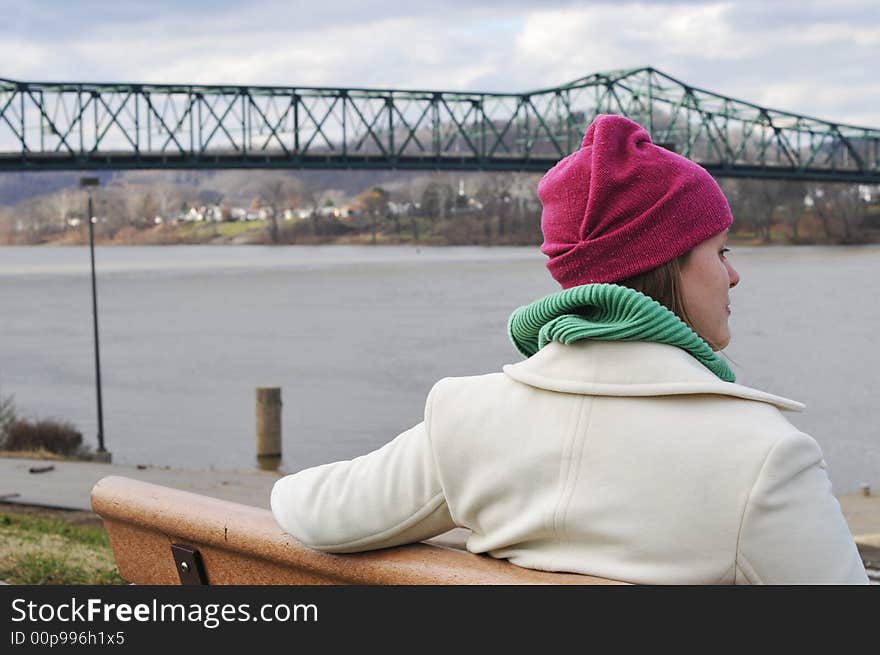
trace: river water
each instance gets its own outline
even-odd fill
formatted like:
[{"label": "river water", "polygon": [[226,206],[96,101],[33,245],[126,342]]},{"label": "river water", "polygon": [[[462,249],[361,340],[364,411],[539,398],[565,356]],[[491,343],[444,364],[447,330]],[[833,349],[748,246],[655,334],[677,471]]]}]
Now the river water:
[{"label": "river water", "polygon": [[[244,468],[254,465],[254,391],[257,386],[282,386],[284,470],[289,471],[369,452],[421,420],[426,394],[438,378],[491,372],[520,358],[506,338],[506,321],[513,308],[556,290],[537,248],[310,246],[171,246],[163,247],[100,247],[96,250],[106,442],[116,462],[195,468]],[[814,436],[823,448],[836,494],[853,492],[864,482],[880,488],[880,358],[875,342],[880,316],[875,286],[880,278],[880,246],[846,247],[736,247],[730,256],[743,280],[732,292],[732,344],[727,348],[738,382],[805,402],[808,410],[787,415],[796,426]],[[80,247],[0,247],[0,394],[13,395],[20,415],[71,420],[93,446],[97,439],[88,248]]]}]

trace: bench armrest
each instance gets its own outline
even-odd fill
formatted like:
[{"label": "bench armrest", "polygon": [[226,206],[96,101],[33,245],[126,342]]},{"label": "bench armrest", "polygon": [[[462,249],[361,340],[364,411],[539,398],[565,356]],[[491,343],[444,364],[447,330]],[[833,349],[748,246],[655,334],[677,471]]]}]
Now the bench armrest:
[{"label": "bench armrest", "polygon": [[611,580],[576,574],[543,572],[518,567],[505,561],[444,546],[421,543],[356,554],[334,555],[308,549],[282,530],[276,523],[270,511],[118,476],[110,476],[97,481],[91,492],[92,509],[102,517],[121,577],[136,584],[179,585],[180,580],[171,551],[171,544],[183,544],[199,550],[209,584],[257,585],[262,584],[351,584],[416,585],[441,584],[621,584]]}]

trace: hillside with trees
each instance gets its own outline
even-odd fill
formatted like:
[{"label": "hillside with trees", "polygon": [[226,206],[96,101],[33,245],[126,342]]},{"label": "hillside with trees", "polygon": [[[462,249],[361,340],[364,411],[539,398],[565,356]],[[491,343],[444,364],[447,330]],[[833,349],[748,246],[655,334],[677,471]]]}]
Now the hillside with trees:
[{"label": "hillside with trees", "polygon": [[[535,191],[540,175],[520,173],[478,173],[375,171],[295,171],[235,170],[231,171],[122,171],[101,173],[101,186],[94,190],[97,241],[104,244],[252,243],[264,244],[375,243],[420,243],[442,245],[534,245],[540,243],[540,205]],[[736,217],[732,231],[734,238],[751,243],[789,243],[854,244],[880,241],[880,188],[855,185],[727,178],[720,181]],[[0,175],[0,245],[37,244],[80,244],[87,243],[86,192],[78,187],[78,173],[27,173]]]}]

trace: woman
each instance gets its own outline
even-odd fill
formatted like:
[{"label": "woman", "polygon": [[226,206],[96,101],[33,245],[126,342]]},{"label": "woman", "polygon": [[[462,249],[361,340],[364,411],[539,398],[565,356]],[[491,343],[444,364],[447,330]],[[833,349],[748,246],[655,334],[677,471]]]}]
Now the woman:
[{"label": "woman", "polygon": [[355,552],[425,540],[459,525],[471,529],[466,548],[533,569],[576,572],[638,583],[681,584],[776,583],[867,583],[866,573],[830,485],[818,444],[787,421],[779,410],[801,410],[799,403],[734,383],[734,374],[717,352],[729,343],[729,293],[740,278],[726,258],[726,233],[734,218],[719,187],[703,168],[654,144],[640,126],[621,116],[600,115],[589,127],[580,150],[562,160],[541,179],[538,189],[548,270],[564,289],[517,310],[509,320],[509,337],[527,359],[490,375],[440,380],[428,395],[424,421],[369,455],[308,469],[277,481],[270,501],[277,523],[309,547],[331,552]]}]

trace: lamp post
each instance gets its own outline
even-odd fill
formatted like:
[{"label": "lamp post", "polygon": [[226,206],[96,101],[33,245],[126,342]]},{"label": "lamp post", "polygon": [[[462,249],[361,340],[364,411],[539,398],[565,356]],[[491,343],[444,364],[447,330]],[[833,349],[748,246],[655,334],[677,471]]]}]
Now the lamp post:
[{"label": "lamp post", "polygon": [[[94,217],[92,191],[88,191],[88,205],[87,216],[89,231],[92,295],[93,325],[96,380],[98,430],[97,435],[98,447],[95,459],[98,461],[111,462],[111,453],[106,450],[104,444],[104,439],[100,358],[98,322],[95,266],[94,245],[94,225],[97,219]],[[80,177],[80,187],[88,188],[100,186],[100,179],[96,177]]]}]

